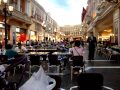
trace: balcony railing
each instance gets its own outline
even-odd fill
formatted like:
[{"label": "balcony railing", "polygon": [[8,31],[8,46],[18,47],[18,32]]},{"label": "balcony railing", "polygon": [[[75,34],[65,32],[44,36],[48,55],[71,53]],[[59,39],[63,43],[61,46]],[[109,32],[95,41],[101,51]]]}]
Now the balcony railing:
[{"label": "balcony railing", "polygon": [[31,24],[32,22],[31,18],[28,16],[27,15],[27,14],[21,12],[14,9],[14,11],[12,13],[12,18],[16,19],[22,22],[24,22],[28,24]]}]

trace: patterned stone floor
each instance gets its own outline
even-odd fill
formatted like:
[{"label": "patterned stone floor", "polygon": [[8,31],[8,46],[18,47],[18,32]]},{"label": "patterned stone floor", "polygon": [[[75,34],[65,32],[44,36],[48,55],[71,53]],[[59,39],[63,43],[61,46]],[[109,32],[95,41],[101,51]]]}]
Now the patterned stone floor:
[{"label": "patterned stone floor", "polygon": [[[115,90],[120,90],[120,62],[112,60],[111,61],[105,60],[105,57],[104,56],[100,56],[96,54],[95,55],[95,60],[91,62],[87,61],[86,62],[86,69],[85,69],[87,73],[92,72],[101,73],[104,77],[104,85],[112,88]],[[76,78],[75,76],[73,80],[70,79],[70,70],[68,69],[64,72],[67,72],[67,74],[62,76],[62,83],[61,87],[67,90],[69,90],[70,87],[78,84],[76,82]],[[87,60],[88,51],[86,50],[85,56]]]},{"label": "patterned stone floor", "polygon": [[[115,90],[120,90],[120,62],[118,65],[118,62],[114,62],[110,61],[112,62],[104,61],[101,62],[100,60],[100,62],[96,61],[98,62],[92,62],[86,67],[86,71],[87,73],[92,72],[101,73],[104,77],[104,85],[107,86],[108,86],[114,89]],[[67,74],[63,76],[62,77],[62,82],[63,80],[61,87],[67,90],[69,90],[70,87],[78,84],[76,82],[76,78],[75,76],[73,80],[70,79],[70,74],[71,73]]]}]

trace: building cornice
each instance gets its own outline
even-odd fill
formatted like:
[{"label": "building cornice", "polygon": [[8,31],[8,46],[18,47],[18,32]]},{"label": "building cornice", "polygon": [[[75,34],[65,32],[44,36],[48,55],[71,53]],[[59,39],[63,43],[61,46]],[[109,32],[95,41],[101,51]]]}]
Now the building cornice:
[{"label": "building cornice", "polygon": [[24,22],[28,24],[32,24],[32,21],[30,17],[19,11],[15,10],[12,12],[12,14],[11,18],[16,19],[20,21]]}]

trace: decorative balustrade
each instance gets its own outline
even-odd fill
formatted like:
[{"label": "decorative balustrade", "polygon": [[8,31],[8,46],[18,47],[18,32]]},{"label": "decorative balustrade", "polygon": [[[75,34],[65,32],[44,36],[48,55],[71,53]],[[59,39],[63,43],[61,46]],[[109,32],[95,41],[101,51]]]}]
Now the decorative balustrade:
[{"label": "decorative balustrade", "polygon": [[32,23],[32,21],[31,17],[27,16],[27,14],[21,12],[14,9],[14,11],[12,13],[12,17],[19,20],[27,23],[30,24]]}]

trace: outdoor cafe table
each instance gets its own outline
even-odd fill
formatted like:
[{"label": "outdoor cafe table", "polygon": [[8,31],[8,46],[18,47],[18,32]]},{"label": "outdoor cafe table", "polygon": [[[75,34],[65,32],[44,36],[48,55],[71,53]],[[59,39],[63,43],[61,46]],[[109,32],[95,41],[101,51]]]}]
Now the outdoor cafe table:
[{"label": "outdoor cafe table", "polygon": [[[49,52],[28,52],[30,53],[26,53],[26,55],[31,56],[29,55],[41,56],[42,56],[44,61],[45,61]],[[25,53],[17,53],[20,55],[24,55]]]},{"label": "outdoor cafe table", "polygon": [[52,53],[58,51],[57,49],[28,49],[28,52],[47,52]]},{"label": "outdoor cafe table", "polygon": [[72,53],[68,52],[55,52],[51,54],[54,55],[62,56],[61,60],[65,61],[64,62],[64,68],[66,66],[69,60],[69,59],[72,55]]},{"label": "outdoor cafe table", "polygon": [[50,52],[30,52],[26,53],[20,52],[17,54],[22,55],[26,55],[24,54],[29,55],[46,55]]},{"label": "outdoor cafe table", "polygon": [[[43,57],[43,60],[46,60],[47,56],[48,54],[49,56],[49,52],[30,52],[26,54],[30,56],[31,55],[38,55]],[[54,52],[50,55],[57,55],[60,56],[58,55],[63,56],[71,57],[73,55],[69,52]],[[21,56],[21,54],[24,55],[26,53],[19,53]]]},{"label": "outdoor cafe table", "polygon": [[69,56],[69,57],[73,55],[69,52],[53,52],[52,55],[58,55],[65,56]]}]

